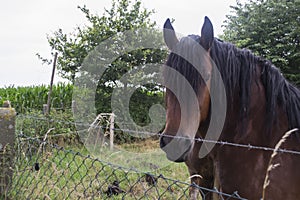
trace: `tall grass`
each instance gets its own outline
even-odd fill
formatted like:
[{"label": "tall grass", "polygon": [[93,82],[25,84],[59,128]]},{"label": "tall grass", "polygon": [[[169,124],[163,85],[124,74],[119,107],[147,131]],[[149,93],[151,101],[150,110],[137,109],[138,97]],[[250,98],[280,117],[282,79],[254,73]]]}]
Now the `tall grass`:
[{"label": "tall grass", "polygon": [[[42,85],[40,86],[36,86],[16,87],[12,86],[4,88],[0,88],[0,105],[2,105],[4,100],[9,100],[18,113],[23,113],[29,110],[42,110],[43,104],[47,103],[48,94],[49,90],[49,86]],[[53,86],[51,105],[51,107],[65,109],[71,107],[73,87],[74,86],[70,84],[60,83]]]}]

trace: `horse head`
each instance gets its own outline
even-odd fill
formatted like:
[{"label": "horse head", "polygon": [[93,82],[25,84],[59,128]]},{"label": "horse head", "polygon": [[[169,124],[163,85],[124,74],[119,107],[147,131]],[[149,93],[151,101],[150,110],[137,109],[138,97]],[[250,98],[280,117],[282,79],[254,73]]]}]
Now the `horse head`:
[{"label": "horse head", "polygon": [[183,162],[187,160],[189,153],[193,148],[195,135],[200,134],[199,130],[200,124],[206,121],[210,114],[210,83],[212,71],[212,63],[210,57],[210,50],[213,44],[214,39],[213,26],[209,19],[206,16],[201,32],[201,36],[191,35],[184,37],[179,40],[176,35],[173,27],[169,19],[165,22],[163,31],[165,43],[171,52],[169,55],[164,69],[163,76],[166,88],[165,98],[166,108],[166,124],[160,139],[160,147],[166,152],[168,159],[177,162]]}]

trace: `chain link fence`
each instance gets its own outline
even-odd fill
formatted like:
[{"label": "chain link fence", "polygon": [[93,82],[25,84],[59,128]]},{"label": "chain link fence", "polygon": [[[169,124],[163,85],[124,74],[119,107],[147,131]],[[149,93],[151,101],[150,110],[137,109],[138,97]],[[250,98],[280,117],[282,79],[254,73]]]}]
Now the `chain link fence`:
[{"label": "chain link fence", "polygon": [[17,138],[16,153],[16,157],[14,165],[14,174],[11,187],[6,197],[10,199],[189,199],[189,188],[194,187],[202,194],[203,198],[210,193],[214,193],[225,199],[242,199],[236,194],[231,195],[223,194],[215,190],[200,187],[196,185],[168,178],[161,174],[152,174],[126,168],[109,163],[90,156],[81,151],[77,151],[63,148],[42,139],[32,138],[21,135]]},{"label": "chain link fence", "polygon": [[[19,116],[17,120],[17,134],[15,139],[14,146],[8,145],[2,146],[0,150],[0,186],[1,191],[0,199],[71,199],[189,199],[189,193],[191,189],[199,191],[199,199],[207,199],[213,194],[221,199],[243,199],[237,193],[231,194],[225,194],[213,189],[204,188],[188,182],[167,177],[162,169],[156,169],[150,172],[142,171],[134,168],[130,168],[103,160],[90,155],[88,150],[77,140],[67,140],[68,144],[54,138],[58,135],[51,135],[53,123],[58,130],[68,130],[67,122],[43,119],[30,116]],[[72,133],[67,133],[67,137],[76,138],[76,131]],[[69,127],[73,128],[74,124],[71,122]],[[49,128],[47,132],[44,132],[45,128]],[[35,133],[29,137],[28,133]],[[179,177],[175,171],[175,177]],[[57,136],[62,137],[63,133]],[[29,117],[32,121],[27,121]],[[189,177],[184,177],[185,181]]]}]

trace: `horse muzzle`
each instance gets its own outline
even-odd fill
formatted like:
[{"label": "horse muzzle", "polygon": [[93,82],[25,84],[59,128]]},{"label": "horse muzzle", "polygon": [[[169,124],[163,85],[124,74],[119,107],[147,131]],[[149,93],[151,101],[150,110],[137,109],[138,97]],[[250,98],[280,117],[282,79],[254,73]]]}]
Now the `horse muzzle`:
[{"label": "horse muzzle", "polygon": [[166,153],[167,157],[170,161],[179,162],[184,162],[187,160],[188,156],[193,144],[191,139],[185,138],[175,138],[169,135],[165,134],[163,134],[160,138],[160,148]]}]

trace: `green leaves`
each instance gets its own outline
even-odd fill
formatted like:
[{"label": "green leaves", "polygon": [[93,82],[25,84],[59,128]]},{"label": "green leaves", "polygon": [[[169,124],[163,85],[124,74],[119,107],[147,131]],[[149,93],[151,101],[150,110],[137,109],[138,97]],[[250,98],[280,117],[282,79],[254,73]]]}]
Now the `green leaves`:
[{"label": "green leaves", "polygon": [[[88,24],[82,27],[76,27],[75,32],[67,34],[60,29],[47,37],[50,46],[53,52],[59,52],[59,55],[57,65],[58,71],[61,76],[68,79],[73,82],[77,72],[79,72],[82,63],[87,54],[103,41],[118,33],[141,28],[152,28],[155,26],[155,22],[151,22],[149,16],[154,12],[153,10],[149,11],[141,7],[141,0],[136,0],[132,1],[128,0],[113,0],[112,5],[110,9],[106,9],[102,16],[99,16],[91,13],[89,9],[85,6],[77,6],[85,16],[88,22]],[[43,62],[45,59],[38,55],[38,56]]]},{"label": "green leaves", "polygon": [[299,56],[300,48],[299,44],[300,32],[299,33],[300,25],[300,19],[299,15],[300,11],[300,1],[288,1],[266,0],[251,0],[244,4],[237,2],[237,6],[232,6],[232,14],[227,16],[224,27],[225,27],[224,34],[221,39],[235,43],[238,46],[242,48],[248,48],[256,54],[272,61],[276,66],[280,68],[286,77],[298,85],[300,85],[300,54]]}]

